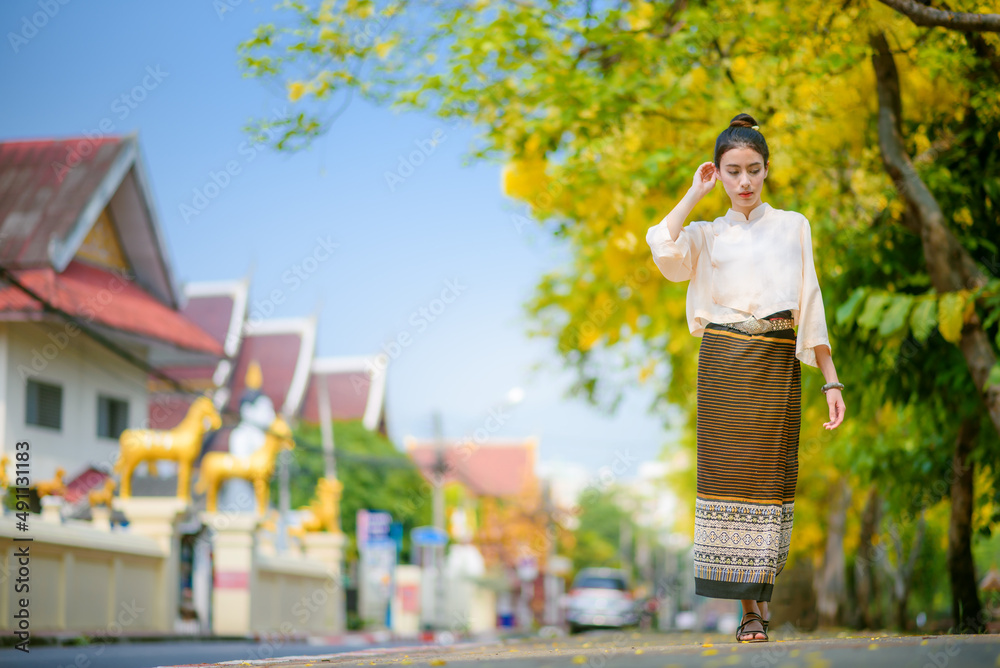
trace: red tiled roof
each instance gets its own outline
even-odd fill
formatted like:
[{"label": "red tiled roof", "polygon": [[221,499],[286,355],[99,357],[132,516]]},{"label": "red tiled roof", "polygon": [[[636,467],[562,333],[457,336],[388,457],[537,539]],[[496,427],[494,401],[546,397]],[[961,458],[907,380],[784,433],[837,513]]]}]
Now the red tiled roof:
[{"label": "red tiled roof", "polygon": [[[177,312],[165,305],[119,274],[74,260],[59,274],[49,267],[22,270],[13,272],[20,282],[54,306],[86,322],[93,322],[118,330],[135,334],[170,344],[180,349],[223,356],[222,346],[208,334]],[[15,314],[37,314],[43,311],[42,305],[14,286],[5,286],[0,291],[0,320]]]},{"label": "red tiled roof", "polygon": [[232,375],[231,394],[227,409],[236,412],[245,389],[245,376],[250,363],[255,360],[260,364],[263,380],[261,391],[270,398],[276,411],[281,412],[288,395],[303,343],[301,335],[294,332],[249,335],[244,337],[236,365]]},{"label": "red tiled roof", "polygon": [[[9,268],[45,265],[49,263],[49,244],[51,239],[61,239],[66,236],[108,173],[122,146],[125,137],[112,136],[90,140],[82,138],[0,142],[0,223],[3,239],[0,249],[0,262]],[[75,155],[80,162],[72,162]]]},{"label": "red tiled roof", "polygon": [[208,296],[191,297],[181,311],[188,318],[199,325],[203,330],[207,332],[218,342],[223,345],[228,334],[235,300],[229,295],[212,295]]},{"label": "red tiled roof", "polygon": [[[501,497],[515,496],[524,491],[526,484],[536,479],[534,470],[535,460],[535,441],[516,441],[508,443],[491,443],[480,446],[469,440],[468,444],[448,442],[445,449],[445,464],[447,468],[444,478],[445,482],[457,481],[466,485],[472,492],[482,496]],[[432,470],[436,461],[437,451],[433,442],[420,442],[410,441],[407,446],[408,454],[428,480],[432,480]]]},{"label": "red tiled roof", "polygon": [[66,502],[72,504],[82,498],[86,497],[88,492],[104,485],[104,481],[111,477],[106,473],[101,471],[93,467],[89,467],[70,481],[66,483],[66,490],[63,497]]},{"label": "red tiled roof", "polygon": [[363,418],[368,404],[371,380],[368,370],[359,370],[339,373],[311,373],[302,409],[302,419],[315,423],[320,422],[319,401],[319,384],[326,382],[333,420],[354,420]]}]

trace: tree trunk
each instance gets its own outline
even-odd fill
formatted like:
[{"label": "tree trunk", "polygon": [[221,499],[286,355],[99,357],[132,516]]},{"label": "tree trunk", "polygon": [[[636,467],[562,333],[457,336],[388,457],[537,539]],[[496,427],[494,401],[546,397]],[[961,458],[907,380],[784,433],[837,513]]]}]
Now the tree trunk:
[{"label": "tree trunk", "polygon": [[985,630],[984,620],[978,594],[974,563],[971,550],[972,535],[973,487],[974,464],[971,455],[979,426],[978,420],[974,417],[964,419],[960,425],[953,458],[951,488],[951,511],[948,546],[948,565],[951,583],[953,618],[955,629],[963,633],[979,633]]},{"label": "tree trunk", "polygon": [[[872,34],[870,42],[874,50],[872,59],[877,85],[879,110],[878,123],[879,142],[884,165],[907,209],[904,222],[910,230],[921,237],[925,261],[933,288],[939,292],[947,292],[984,286],[986,280],[972,256],[958,241],[947,226],[944,214],[933,195],[921,179],[904,147],[901,130],[902,109],[898,74],[892,53],[883,32]],[[974,314],[964,325],[958,346],[964,357],[975,386],[983,401],[996,430],[1000,434],[1000,383],[988,383],[990,369],[998,361],[978,315]]]},{"label": "tree trunk", "polygon": [[881,514],[880,510],[881,500],[877,486],[873,485],[870,489],[862,515],[858,550],[855,566],[856,577],[857,611],[854,625],[858,628],[872,629],[881,627],[881,616],[879,608],[876,574],[879,555],[874,545],[874,539],[878,532]]},{"label": "tree trunk", "polygon": [[847,511],[850,504],[851,491],[845,480],[841,479],[834,487],[827,517],[827,540],[822,568],[816,570],[814,585],[816,593],[817,609],[820,625],[831,626],[841,624],[846,594],[844,546],[845,527]]},{"label": "tree trunk", "polygon": [[926,526],[925,512],[921,510],[916,529],[916,533],[908,557],[904,554],[903,543],[899,525],[895,523],[891,526],[889,532],[895,548],[897,565],[894,569],[889,562],[885,563],[893,579],[893,600],[895,607],[895,622],[898,630],[905,631],[908,626],[907,604],[912,582],[912,578],[918,556],[922,547]]}]

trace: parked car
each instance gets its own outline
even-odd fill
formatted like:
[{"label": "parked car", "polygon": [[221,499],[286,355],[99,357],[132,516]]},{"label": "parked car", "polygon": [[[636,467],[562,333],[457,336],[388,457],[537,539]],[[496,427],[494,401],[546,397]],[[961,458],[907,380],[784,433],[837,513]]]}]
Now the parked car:
[{"label": "parked car", "polygon": [[624,627],[637,625],[639,618],[639,609],[630,590],[627,576],[622,570],[610,568],[586,568],[579,571],[568,593],[566,616],[571,634],[586,628],[607,627]]}]

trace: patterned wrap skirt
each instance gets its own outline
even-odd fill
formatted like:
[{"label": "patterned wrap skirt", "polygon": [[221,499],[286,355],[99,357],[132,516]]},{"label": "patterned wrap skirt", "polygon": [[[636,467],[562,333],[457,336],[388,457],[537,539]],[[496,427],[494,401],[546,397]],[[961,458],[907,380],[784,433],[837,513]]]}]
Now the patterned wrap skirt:
[{"label": "patterned wrap skirt", "polygon": [[[751,335],[725,325],[712,323],[706,327],[700,347],[697,376],[697,493],[695,513],[694,554],[695,593],[706,597],[770,601],[775,578],[787,561],[792,530],[794,499],[798,470],[798,451],[801,416],[801,369],[795,354],[796,336],[793,328]],[[786,310],[767,317],[792,317]]]}]

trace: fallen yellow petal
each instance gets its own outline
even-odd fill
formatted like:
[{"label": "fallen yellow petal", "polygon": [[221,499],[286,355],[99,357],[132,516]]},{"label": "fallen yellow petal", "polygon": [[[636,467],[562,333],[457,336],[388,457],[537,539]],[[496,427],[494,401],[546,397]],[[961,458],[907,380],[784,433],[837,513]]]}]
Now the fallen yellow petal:
[{"label": "fallen yellow petal", "polygon": [[704,656],[712,656],[718,654],[718,650],[714,649],[707,649],[702,652],[703,657]]},{"label": "fallen yellow petal", "polygon": [[576,664],[583,664],[587,662],[587,660],[586,656],[582,655],[578,655],[573,658],[573,663]]},{"label": "fallen yellow petal", "polygon": [[868,650],[875,650],[877,649],[877,645],[876,643],[872,643],[868,645]]}]

